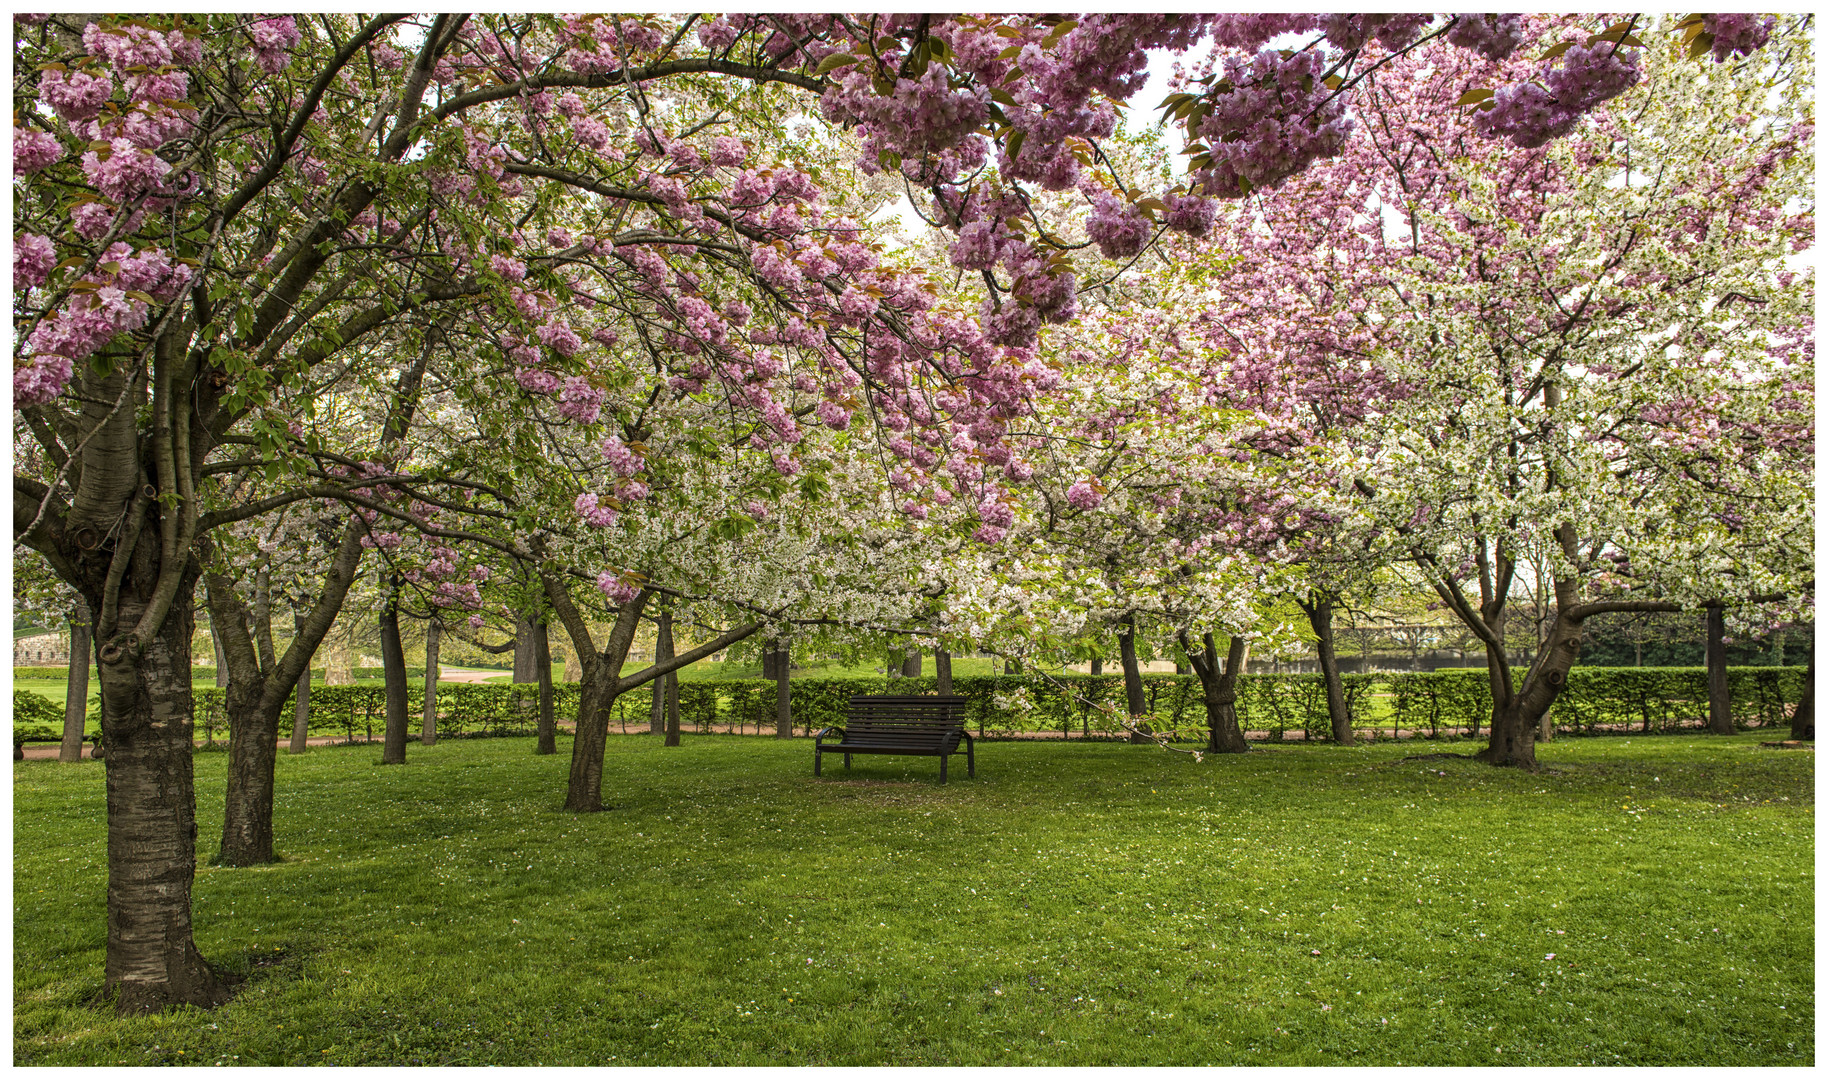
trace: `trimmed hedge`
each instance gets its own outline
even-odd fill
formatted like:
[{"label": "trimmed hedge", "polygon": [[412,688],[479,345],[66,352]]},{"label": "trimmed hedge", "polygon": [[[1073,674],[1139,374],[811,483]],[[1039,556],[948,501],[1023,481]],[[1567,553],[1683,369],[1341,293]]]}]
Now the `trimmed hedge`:
[{"label": "trimmed hedge", "polygon": [[[1056,676],[1002,675],[954,677],[954,692],[970,698],[965,722],[977,735],[991,738],[1023,733],[1122,737],[1117,718],[1126,708],[1121,675],[1067,675]],[[1551,714],[1558,732],[1577,734],[1607,730],[1662,732],[1702,724],[1706,710],[1705,669],[1575,667]],[[1368,732],[1398,728],[1434,736],[1480,733],[1490,722],[1490,687],[1484,668],[1346,675],[1342,679],[1356,729]],[[1331,737],[1322,677],[1317,674],[1244,675],[1239,684],[1240,724],[1279,740],[1297,731],[1314,741]],[[439,684],[439,737],[534,734],[538,725],[536,684]],[[774,731],[775,684],[764,679],[718,679],[680,682],[681,728],[686,732]],[[936,692],[933,676],[894,680],[880,677],[794,680],[791,685],[794,732],[802,735],[842,723],[848,699],[855,694]],[[1735,724],[1742,728],[1783,726],[1803,687],[1805,668],[1730,667],[1728,675]],[[310,733],[370,738],[384,725],[384,687],[313,685]],[[1150,723],[1158,730],[1204,728],[1204,715],[1197,678],[1163,674],[1142,677]],[[197,733],[211,744],[227,737],[223,689],[199,686],[195,691]],[[611,729],[648,730],[651,686],[642,686],[617,699]],[[38,694],[15,690],[15,725],[45,723],[61,731],[62,710]],[[563,725],[576,718],[579,684],[555,683],[555,715]],[[409,686],[411,731],[418,731],[423,705],[422,686]],[[282,731],[290,731],[291,701],[280,718]]]}]

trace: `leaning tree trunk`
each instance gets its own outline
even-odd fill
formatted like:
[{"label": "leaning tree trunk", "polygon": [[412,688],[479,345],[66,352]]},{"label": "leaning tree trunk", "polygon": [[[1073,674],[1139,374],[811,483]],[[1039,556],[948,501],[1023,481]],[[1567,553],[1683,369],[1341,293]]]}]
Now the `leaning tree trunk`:
[{"label": "leaning tree trunk", "polygon": [[1127,616],[1124,625],[1125,629],[1119,636],[1120,656],[1125,692],[1127,713],[1134,727],[1128,740],[1134,744],[1151,743],[1151,728],[1144,718],[1148,715],[1148,705],[1142,681],[1135,644],[1133,616]]},{"label": "leaning tree trunk", "polygon": [[437,740],[437,690],[441,670],[439,660],[442,626],[438,618],[434,617],[428,621],[426,632],[426,661],[424,682],[421,741],[423,746],[433,746]]},{"label": "leaning tree trunk", "polygon": [[536,755],[556,754],[556,739],[553,684],[548,624],[543,619],[532,624],[532,635],[534,670],[538,687],[538,736],[536,748]]},{"label": "leaning tree trunk", "polygon": [[195,628],[190,583],[181,588],[164,622],[136,659],[126,631],[137,623],[146,605],[137,599],[121,598],[117,632],[99,648],[108,818],[108,907],[105,981],[123,1014],[158,1011],[178,1003],[211,1007],[227,1001],[229,992],[194,946],[191,925],[191,889],[196,865],[190,643]]},{"label": "leaning tree trunk", "polygon": [[1354,741],[1352,721],[1338,665],[1334,629],[1333,596],[1316,593],[1311,602],[1302,603],[1316,637],[1316,651],[1325,686],[1325,697],[1333,741],[1341,745],[1351,745]]},{"label": "leaning tree trunk", "polygon": [[1707,729],[1710,733],[1728,735],[1736,733],[1731,712],[1726,666],[1724,635],[1724,606],[1710,603],[1706,608],[1706,654],[1708,708]]},{"label": "leaning tree trunk", "polygon": [[382,764],[405,764],[408,723],[408,688],[405,662],[399,624],[399,602],[400,578],[391,575],[387,583],[387,591],[379,614],[378,625],[383,666],[385,713]]},{"label": "leaning tree trunk", "polygon": [[1791,718],[1791,738],[1795,740],[1814,740],[1813,723],[1813,653],[1806,669],[1800,698]]},{"label": "leaning tree trunk", "polygon": [[64,725],[58,760],[65,762],[80,762],[86,727],[89,671],[91,664],[91,649],[92,631],[87,603],[79,598],[74,605],[70,619],[70,640]]},{"label": "leaning tree trunk", "polygon": [[950,652],[943,648],[936,648],[934,654],[937,693],[941,695],[953,695],[951,656]]}]

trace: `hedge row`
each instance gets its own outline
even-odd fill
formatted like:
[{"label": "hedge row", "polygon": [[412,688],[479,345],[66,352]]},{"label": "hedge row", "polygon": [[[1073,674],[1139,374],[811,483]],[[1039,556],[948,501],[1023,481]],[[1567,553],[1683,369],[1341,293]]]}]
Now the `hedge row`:
[{"label": "hedge row", "polygon": [[[953,691],[969,698],[967,725],[988,737],[1025,732],[1058,732],[1062,735],[1118,734],[1126,704],[1120,675],[990,675],[953,678]],[[1587,733],[1600,730],[1669,731],[1698,725],[1706,714],[1706,674],[1702,668],[1576,668],[1551,712],[1558,732]],[[1430,672],[1345,675],[1343,681],[1355,728],[1364,731],[1400,729],[1432,735],[1480,732],[1490,721],[1490,686],[1484,669],[1449,669]],[[1238,708],[1242,725],[1277,740],[1297,731],[1314,741],[1331,737],[1322,678],[1316,674],[1245,675],[1240,682]],[[442,684],[438,690],[440,736],[531,734],[537,727],[537,687],[532,684]],[[688,732],[773,731],[776,685],[760,678],[680,682],[681,727]],[[891,680],[880,677],[795,680],[791,685],[794,728],[798,735],[841,724],[849,696],[872,693],[933,693],[934,677]],[[1805,669],[1735,667],[1727,669],[1735,723],[1741,728],[1783,726],[1802,689]],[[374,736],[385,720],[383,686],[313,686],[310,732],[354,738]],[[1200,687],[1193,676],[1145,675],[1143,681],[1149,722],[1158,730],[1195,731],[1205,726]],[[197,734],[212,742],[227,736],[223,690],[204,686],[195,691]],[[647,730],[652,688],[645,685],[620,697],[613,712],[612,730]],[[15,724],[61,720],[61,710],[36,695],[15,691]],[[564,724],[576,717],[579,688],[575,682],[555,684],[555,713]],[[422,687],[409,688],[409,714],[416,732],[422,712]],[[288,701],[281,728],[289,730],[292,706]]]},{"label": "hedge row", "polygon": [[[67,680],[69,670],[67,666],[16,666],[14,668],[14,680]],[[211,682],[215,679],[217,669],[213,666],[192,666],[191,677],[193,681]],[[359,679],[379,679],[384,677],[384,669],[377,667],[356,667],[351,669],[352,677]],[[318,667],[312,669],[314,681],[321,683],[325,677],[325,668]],[[416,678],[422,674],[422,668],[409,669],[409,676]]]}]

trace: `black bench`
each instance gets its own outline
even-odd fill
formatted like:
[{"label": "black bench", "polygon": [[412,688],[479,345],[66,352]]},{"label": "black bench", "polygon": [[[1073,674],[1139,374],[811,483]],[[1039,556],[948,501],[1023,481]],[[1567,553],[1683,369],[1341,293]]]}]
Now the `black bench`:
[{"label": "black bench", "polygon": [[[14,739],[14,760],[24,760],[23,748],[26,743],[62,743],[62,737],[24,736],[15,734]],[[83,742],[91,744],[94,748],[99,748],[101,736],[99,732],[83,736]],[[91,757],[97,756],[92,752]]]},{"label": "black bench", "polygon": [[[968,699],[962,696],[918,695],[860,695],[850,698],[844,726],[824,728],[815,734],[815,776],[821,775],[822,754],[827,751],[843,753],[845,767],[850,768],[852,754],[884,754],[940,757],[940,783],[947,782],[947,757],[960,751],[960,742],[967,757],[968,776],[975,777],[974,750],[970,734],[964,730],[965,707]],[[826,743],[827,737],[835,737],[837,741]]]}]

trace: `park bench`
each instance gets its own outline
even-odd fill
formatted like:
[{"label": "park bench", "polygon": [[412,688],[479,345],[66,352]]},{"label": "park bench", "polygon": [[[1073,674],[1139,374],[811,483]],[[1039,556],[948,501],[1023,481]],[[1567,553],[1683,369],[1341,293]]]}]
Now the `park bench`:
[{"label": "park bench", "polygon": [[[24,735],[14,733],[14,760],[23,760],[24,756],[23,749],[26,743],[56,743],[61,744],[62,740],[61,736],[46,736]],[[83,741],[92,744],[94,748],[99,748],[101,736],[99,732],[85,736]],[[91,757],[98,756],[92,751]]]},{"label": "park bench", "polygon": [[[959,752],[962,739],[970,776],[975,777],[974,750],[970,734],[964,730],[965,697],[932,695],[858,695],[850,698],[844,725],[825,728],[815,734],[815,776],[821,775],[822,754],[826,752],[843,753],[846,768],[850,767],[852,754],[884,754],[940,757],[940,783],[947,782],[947,757]],[[835,737],[835,742],[826,742],[827,737]]]}]

